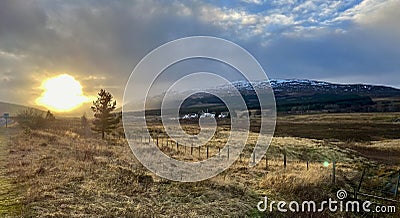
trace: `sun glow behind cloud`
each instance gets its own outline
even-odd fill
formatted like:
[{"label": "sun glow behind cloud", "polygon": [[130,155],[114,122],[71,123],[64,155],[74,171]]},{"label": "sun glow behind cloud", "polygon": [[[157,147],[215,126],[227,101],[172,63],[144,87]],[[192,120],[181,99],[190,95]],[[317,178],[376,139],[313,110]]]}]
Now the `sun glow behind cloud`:
[{"label": "sun glow behind cloud", "polygon": [[[207,0],[145,1],[141,0],[135,1],[63,1],[40,0],[36,1],[0,1],[0,83],[0,100],[19,104],[36,103],[30,96],[41,96],[35,88],[41,86],[36,79],[41,77],[43,72],[56,72],[60,70],[74,73],[84,87],[85,92],[96,93],[99,88],[107,88],[120,102],[124,91],[123,87],[128,79],[132,69],[148,52],[166,42],[183,37],[199,35],[215,36],[230,40],[240,45],[253,54],[267,72],[269,77],[278,79],[299,78],[326,80],[330,82],[383,84],[399,87],[400,75],[400,26],[398,26],[400,0],[336,0],[332,1],[316,0],[305,1],[293,0],[268,0],[215,1]],[[90,76],[84,72],[91,72]],[[205,83],[209,81],[195,81]]]},{"label": "sun glow behind cloud", "polygon": [[36,100],[36,104],[57,112],[67,112],[73,110],[77,108],[86,102],[90,102],[92,98],[84,95],[82,89],[82,84],[73,77],[67,74],[63,74],[55,77],[49,78],[44,81],[40,87],[43,91],[42,95]]}]

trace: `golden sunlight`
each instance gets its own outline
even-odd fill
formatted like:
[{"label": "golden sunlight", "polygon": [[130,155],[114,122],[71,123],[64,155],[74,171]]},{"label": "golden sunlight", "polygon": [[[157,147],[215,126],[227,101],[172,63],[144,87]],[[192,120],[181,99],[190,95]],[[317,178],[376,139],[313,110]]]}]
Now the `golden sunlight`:
[{"label": "golden sunlight", "polygon": [[90,101],[91,99],[83,94],[82,85],[73,77],[67,74],[63,74],[55,77],[49,78],[44,81],[40,87],[43,91],[42,95],[36,99],[36,104],[43,106],[53,111],[60,112],[67,112],[76,109],[84,103]]}]

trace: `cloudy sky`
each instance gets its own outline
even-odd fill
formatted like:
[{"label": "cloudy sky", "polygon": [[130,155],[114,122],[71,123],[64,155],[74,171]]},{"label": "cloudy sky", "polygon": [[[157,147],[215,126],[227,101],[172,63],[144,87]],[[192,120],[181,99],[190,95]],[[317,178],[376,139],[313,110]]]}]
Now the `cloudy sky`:
[{"label": "cloudy sky", "polygon": [[169,41],[183,37],[199,35],[215,36],[233,41],[253,54],[267,73],[269,78],[283,79],[288,78],[314,79],[345,83],[360,83],[383,84],[400,88],[400,18],[400,0],[273,0],[207,1],[188,0],[162,1],[142,0],[132,1],[118,0],[114,1],[98,0],[79,1],[37,0],[1,0],[0,5],[0,101],[11,102],[28,105],[35,105],[35,99],[41,95],[40,85],[44,79],[64,73],[74,76],[82,85],[85,96],[95,95],[100,88],[104,88],[114,94],[117,100],[121,102],[125,85],[134,67],[148,52]]}]

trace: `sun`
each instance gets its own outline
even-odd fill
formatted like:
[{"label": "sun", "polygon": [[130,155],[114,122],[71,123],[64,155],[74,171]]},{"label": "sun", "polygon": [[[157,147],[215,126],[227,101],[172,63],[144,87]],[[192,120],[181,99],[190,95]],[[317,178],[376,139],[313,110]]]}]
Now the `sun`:
[{"label": "sun", "polygon": [[82,85],[74,77],[67,74],[63,74],[55,77],[49,78],[42,82],[41,88],[43,91],[42,95],[36,99],[36,104],[43,106],[50,110],[57,112],[67,112],[75,109],[82,105],[82,104],[91,100],[90,97],[84,96],[82,89]]}]

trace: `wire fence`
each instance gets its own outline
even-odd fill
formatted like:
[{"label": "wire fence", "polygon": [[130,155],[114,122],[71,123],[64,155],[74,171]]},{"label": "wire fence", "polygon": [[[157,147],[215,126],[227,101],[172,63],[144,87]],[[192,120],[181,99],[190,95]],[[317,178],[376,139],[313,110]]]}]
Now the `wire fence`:
[{"label": "wire fence", "polygon": [[[378,200],[399,203],[398,198],[398,191],[400,183],[400,171],[393,175],[391,181],[386,184],[386,187],[372,189],[367,187],[371,187],[368,183],[373,178],[378,176],[371,175],[371,178],[365,174],[369,170],[367,165],[362,172],[359,172],[359,178],[354,178],[350,179],[346,177],[346,173],[339,170],[340,164],[334,160],[327,164],[325,160],[318,161],[301,159],[290,156],[283,150],[283,151],[271,155],[265,154],[262,160],[257,165],[257,167],[268,171],[279,168],[284,171],[293,165],[297,167],[303,167],[303,171],[308,171],[312,166],[319,165],[327,169],[329,163],[330,175],[332,186],[337,183],[338,178],[345,181],[352,180],[350,186],[354,188],[348,192],[352,194],[353,199],[368,198],[372,198]],[[135,142],[139,143],[143,146],[150,146],[150,143],[154,143],[162,151],[169,154],[173,153],[175,158],[179,159],[180,158],[187,160],[205,160],[212,157],[224,158],[228,159],[232,158],[231,151],[238,148],[229,144],[225,145],[227,149],[223,149],[216,145],[206,145],[198,147],[193,147],[191,143],[186,140],[183,142],[171,139],[164,134],[153,133],[149,136],[135,135],[130,138]],[[249,151],[241,153],[236,163],[241,163],[246,164],[251,163],[255,163],[255,157]]]}]

